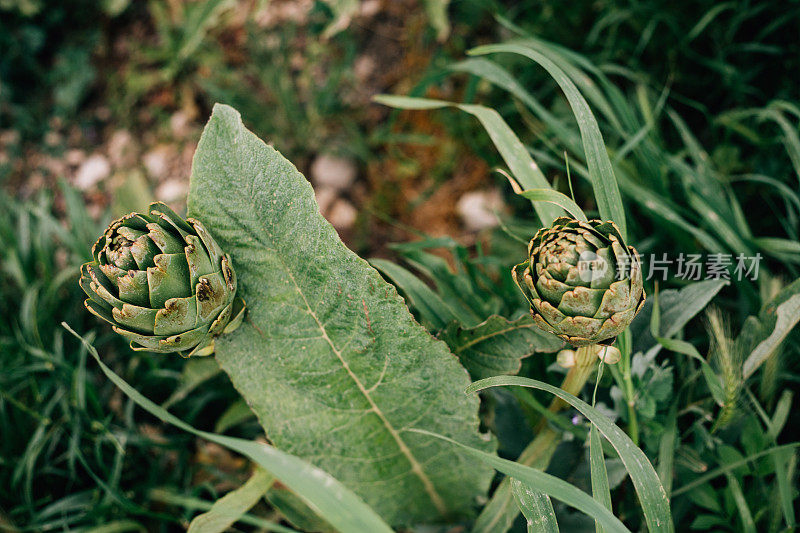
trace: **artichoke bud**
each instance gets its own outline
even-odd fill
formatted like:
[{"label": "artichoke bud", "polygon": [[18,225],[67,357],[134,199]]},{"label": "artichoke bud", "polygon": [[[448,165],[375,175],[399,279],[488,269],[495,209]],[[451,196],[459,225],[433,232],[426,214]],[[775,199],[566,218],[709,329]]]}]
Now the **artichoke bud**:
[{"label": "artichoke bud", "polygon": [[240,324],[244,313],[244,302],[236,296],[237,282],[230,256],[224,253],[202,224],[194,219],[184,220],[163,203],[152,203],[148,213],[131,213],[113,222],[92,248],[93,261],[82,265],[79,284],[88,297],[84,305],[92,313],[110,323],[115,331],[128,339],[132,349],[164,353],[177,352],[186,357],[193,355],[208,355],[213,352],[214,338],[224,332],[232,331]]},{"label": "artichoke bud", "polygon": [[610,345],[631,322],[645,302],[641,267],[636,249],[626,245],[615,223],[596,220],[585,222],[561,216],[548,228],[541,228],[529,243],[527,261],[514,267],[511,275],[528,300],[533,321],[542,329],[552,333],[575,346],[583,346],[598,343]]}]

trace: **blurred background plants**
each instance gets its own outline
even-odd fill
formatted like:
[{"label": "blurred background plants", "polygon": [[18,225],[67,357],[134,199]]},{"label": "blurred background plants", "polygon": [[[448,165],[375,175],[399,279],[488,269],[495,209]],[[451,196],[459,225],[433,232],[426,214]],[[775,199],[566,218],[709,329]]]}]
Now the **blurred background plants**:
[{"label": "blurred background plants", "polygon": [[[647,289],[661,298],[638,318],[620,366],[603,376],[597,401],[643,448],[672,490],[673,512],[681,530],[788,531],[795,525],[796,452],[764,452],[788,440],[786,429],[797,423],[798,333],[774,345],[755,372],[745,372],[744,360],[776,327],[776,310],[800,291],[800,120],[800,5],[797,1],[589,2],[471,0],[263,1],[214,0],[81,1],[0,0],[0,336],[0,528],[79,529],[114,522],[120,529],[179,530],[196,512],[245,479],[248,467],[240,460],[138,412],[98,373],[78,344],[57,325],[66,318],[79,331],[92,331],[116,372],[196,426],[256,438],[260,431],[217,368],[130,352],[83,311],[75,279],[92,241],[110,218],[159,198],[182,208],[194,145],[214,101],[235,105],[255,132],[272,142],[314,182],[321,209],[355,251],[370,258],[401,290],[424,325],[450,343],[494,314],[515,322],[527,312],[508,275],[537,226],[528,203],[512,194],[499,170],[507,166],[476,119],[459,111],[393,111],[370,102],[374,94],[389,93],[481,104],[499,111],[558,190],[569,194],[564,153],[568,155],[575,197],[592,214],[585,157],[576,121],[556,84],[541,68],[521,57],[498,53],[465,58],[470,47],[519,39],[559,65],[583,93],[599,123],[625,202],[631,241],[642,254],[698,253],[763,254],[759,280],[701,289],[693,315],[675,321],[676,305],[694,286],[673,277]],[[502,454],[514,460],[534,435],[545,396],[496,390],[486,394],[486,423],[499,434]],[[587,480],[581,424],[562,416],[566,433],[551,471],[578,484]],[[506,362],[522,375],[555,381],[563,371],[547,355]],[[636,498],[608,459],[616,513],[624,519]],[[570,512],[558,507],[559,521],[565,529]],[[269,517],[271,509],[263,503],[253,514]]]}]

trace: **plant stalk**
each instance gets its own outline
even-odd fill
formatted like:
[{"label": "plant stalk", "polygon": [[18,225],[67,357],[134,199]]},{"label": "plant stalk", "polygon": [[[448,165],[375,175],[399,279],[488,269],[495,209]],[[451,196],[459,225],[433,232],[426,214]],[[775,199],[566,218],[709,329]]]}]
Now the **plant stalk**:
[{"label": "plant stalk", "polygon": [[623,349],[622,354],[621,364],[622,370],[623,390],[628,412],[628,432],[634,444],[639,445],[639,438],[638,421],[635,406],[636,400],[635,395],[635,391],[632,379],[631,358],[631,354],[629,349]]},{"label": "plant stalk", "polygon": [[[497,488],[491,499],[478,518],[473,529],[473,533],[493,533],[509,530],[519,512],[511,494],[510,481],[507,476]],[[516,461],[521,464],[542,470],[547,467],[560,440],[561,431],[554,429],[547,421],[544,416],[535,429],[536,435]],[[575,365],[570,368],[561,385],[562,390],[576,396],[580,393],[597,364],[596,345],[590,345],[577,349]],[[547,408],[555,414],[569,405],[559,398],[554,398]]]},{"label": "plant stalk", "polygon": [[[570,368],[561,385],[561,389],[576,397],[583,388],[595,368],[598,358],[596,354],[596,344],[591,345],[579,348],[576,352],[576,358],[575,365]],[[549,411],[556,413],[569,405],[557,396],[550,402]],[[545,418],[537,425],[537,430],[541,430],[548,426]]]}]

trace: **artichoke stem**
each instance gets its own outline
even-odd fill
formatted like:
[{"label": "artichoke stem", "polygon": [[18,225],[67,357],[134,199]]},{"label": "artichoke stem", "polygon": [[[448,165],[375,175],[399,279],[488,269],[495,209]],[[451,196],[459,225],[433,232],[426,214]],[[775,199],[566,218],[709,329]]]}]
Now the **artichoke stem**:
[{"label": "artichoke stem", "polygon": [[[504,531],[510,528],[519,511],[513,503],[510,485],[510,478],[506,477],[499,485],[487,506],[479,517],[474,531],[481,533],[500,530]],[[535,436],[517,459],[518,463],[542,470],[547,468],[561,439],[561,432],[547,423],[547,418],[543,417],[534,430]],[[570,368],[561,385],[562,390],[576,396],[580,393],[597,364],[596,345],[593,344],[576,349],[575,365]],[[555,414],[569,404],[555,397],[548,409]],[[492,517],[489,524],[482,522],[488,517]]]},{"label": "artichoke stem", "polygon": [[[537,435],[520,456],[519,461],[520,463],[545,469],[557,443],[560,432],[549,425],[546,418],[542,418],[533,432]],[[570,368],[561,385],[561,389],[570,394],[577,396],[583,388],[594,370],[598,360],[596,353],[596,344],[577,348],[575,365]],[[548,407],[551,412],[556,413],[570,405],[556,396]]]},{"label": "artichoke stem", "polygon": [[[575,364],[569,370],[561,385],[561,389],[576,397],[583,388],[594,369],[598,359],[596,354],[597,350],[596,345],[593,344],[581,347],[576,350]],[[554,397],[549,407],[550,412],[556,413],[569,405],[559,398]],[[539,425],[547,422],[545,418]]]}]

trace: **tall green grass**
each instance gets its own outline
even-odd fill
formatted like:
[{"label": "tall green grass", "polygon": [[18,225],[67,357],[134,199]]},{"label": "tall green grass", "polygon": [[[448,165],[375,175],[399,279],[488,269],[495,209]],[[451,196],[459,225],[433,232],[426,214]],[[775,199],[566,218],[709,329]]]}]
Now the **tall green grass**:
[{"label": "tall green grass", "polygon": [[[243,472],[225,472],[196,464],[197,443],[183,433],[164,431],[157,422],[133,411],[133,404],[114,393],[114,388],[100,373],[86,349],[59,325],[63,319],[80,328],[108,355],[107,363],[163,402],[182,380],[180,362],[133,353],[116,335],[98,324],[83,308],[84,296],[76,287],[79,265],[89,258],[89,245],[106,225],[89,219],[80,194],[64,185],[57,193],[57,207],[52,194],[43,193],[30,202],[18,202],[0,190],[0,371],[0,529],[35,531],[76,530],[104,525],[123,530],[167,531],[189,518],[192,510],[151,502],[149,492],[156,489],[188,497],[216,499],[218,483],[238,483]],[[204,394],[196,394],[190,402],[175,398],[176,410],[188,419],[215,420],[236,395],[227,382],[216,376],[217,383]],[[195,485],[192,478],[204,475],[209,481]],[[246,436],[258,434],[244,426]]]},{"label": "tall green grass", "polygon": [[[478,117],[494,146],[472,142],[490,162],[506,167],[522,182],[509,146],[496,132],[511,128],[526,147],[528,160],[546,177],[565,175],[565,151],[573,173],[585,181],[575,184],[575,199],[588,214],[611,218],[602,202],[581,201],[592,189],[597,197],[598,165],[586,143],[586,125],[570,96],[571,88],[558,80],[563,96],[533,60],[554,76],[554,64],[586,99],[599,128],[626,211],[631,242],[644,254],[740,254],[763,257],[758,279],[735,279],[716,301],[721,310],[710,312],[708,333],[697,323],[673,329],[655,307],[645,312],[651,326],[634,326],[631,337],[622,343],[623,361],[611,370],[613,379],[600,397],[610,401],[632,438],[657,462],[660,477],[673,493],[672,509],[679,529],[781,530],[796,525],[792,506],[798,494],[789,488],[796,478],[794,446],[780,447],[787,440],[785,407],[793,401],[790,393],[778,394],[797,384],[796,343],[780,343],[787,337],[795,339],[797,287],[775,280],[799,277],[797,146],[800,118],[795,101],[785,101],[792,89],[782,80],[747,78],[753,86],[720,102],[713,99],[721,87],[712,87],[706,92],[691,92],[692,77],[726,67],[723,63],[701,62],[676,77],[640,62],[642,54],[620,57],[620,64],[607,63],[616,54],[581,45],[587,55],[541,38],[546,28],[534,35],[517,25],[531,21],[521,16],[510,23],[511,12],[499,20],[512,36],[507,43],[479,47],[471,52],[473,58],[457,61],[447,68],[456,76],[468,75],[464,102],[436,102],[425,99],[381,97],[382,102],[406,109],[431,109],[451,105]],[[701,21],[683,20],[667,6],[662,11],[672,33],[689,23],[689,42],[679,38],[674,53],[691,54],[691,44],[725,31],[729,42],[775,5],[754,6],[745,2],[710,10]],[[626,25],[638,26],[641,8],[619,9],[614,20],[612,2],[602,23],[624,34]],[[797,14],[791,10],[758,36],[766,43],[776,34],[771,30],[795,20]],[[633,500],[614,490],[614,509],[631,509]],[[689,282],[673,277],[647,291],[687,286]],[[736,11],[728,28],[711,24],[724,11]],[[793,45],[782,40],[770,53],[788,55]],[[731,72],[749,67],[728,54]],[[644,12],[654,20],[663,20],[652,2]],[[442,275],[421,270],[441,290]],[[758,366],[748,365],[743,358],[758,354]],[[490,123],[475,111],[498,116]],[[555,179],[556,187],[567,194],[567,184]],[[639,53],[651,46],[643,35]],[[776,323],[776,307],[785,312]],[[647,349],[647,336],[658,342]],[[477,130],[466,138],[482,139]],[[775,327],[774,342],[765,340]],[[711,469],[715,475],[696,477]],[[734,335],[721,324],[732,324]],[[767,50],[767,45],[744,48]],[[594,37],[606,34],[600,27]]]}]

